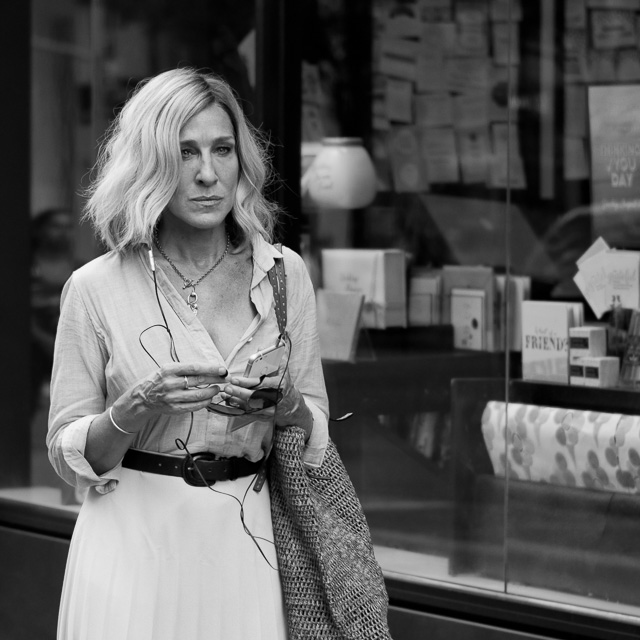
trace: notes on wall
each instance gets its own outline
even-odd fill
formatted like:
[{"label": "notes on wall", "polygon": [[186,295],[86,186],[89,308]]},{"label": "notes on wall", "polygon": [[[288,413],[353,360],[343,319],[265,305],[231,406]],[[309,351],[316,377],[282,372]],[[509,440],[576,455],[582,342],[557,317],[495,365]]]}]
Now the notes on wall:
[{"label": "notes on wall", "polygon": [[[483,2],[463,0],[415,0],[398,4],[377,0],[374,4],[374,53],[373,60],[374,90],[373,121],[375,144],[389,146],[388,163],[381,163],[379,183],[397,191],[428,191],[431,184],[483,184],[494,187],[505,187],[508,176],[512,188],[526,188],[520,152],[517,146],[510,145],[508,153],[501,134],[509,130],[497,125],[507,126],[509,83],[517,84],[519,64],[519,27],[522,16],[520,1],[490,0]],[[394,148],[399,137],[417,141],[418,154],[398,153]]]}]

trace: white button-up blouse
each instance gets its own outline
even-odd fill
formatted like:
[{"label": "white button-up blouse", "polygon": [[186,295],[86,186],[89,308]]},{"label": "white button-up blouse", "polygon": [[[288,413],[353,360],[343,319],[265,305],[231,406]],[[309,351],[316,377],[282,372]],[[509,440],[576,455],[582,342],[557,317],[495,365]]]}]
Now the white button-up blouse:
[{"label": "white button-up blouse", "polygon": [[[322,370],[316,324],[314,291],[303,261],[295,252],[283,247],[283,254],[262,239],[253,242],[253,275],[250,294],[257,314],[244,335],[225,361],[200,321],[191,311],[161,269],[156,270],[159,303],[156,297],[153,275],[146,250],[140,249],[123,255],[111,252],[95,259],[74,272],[63,291],[54,358],[47,443],[51,463],[62,478],[81,489],[93,486],[103,494],[116,488],[121,468],[120,464],[100,476],[96,475],[84,456],[87,435],[91,422],[137,381],[153,372],[160,365],[172,362],[170,337],[164,327],[160,303],[175,342],[175,350],[181,362],[206,361],[226,367],[231,375],[242,375],[249,355],[274,344],[279,333],[273,305],[273,291],[267,275],[276,257],[284,256],[288,309],[288,331],[292,344],[288,365],[292,381],[302,394],[314,418],[313,430],[304,454],[304,461],[311,466],[321,465],[328,438],[328,403]],[[203,410],[194,413],[188,444],[190,452],[209,451],[224,457],[243,456],[253,461],[261,459],[270,446],[274,424],[245,417],[231,418]],[[159,415],[150,421],[134,439],[133,448],[183,456],[176,443],[177,438],[187,442],[192,415]]]}]

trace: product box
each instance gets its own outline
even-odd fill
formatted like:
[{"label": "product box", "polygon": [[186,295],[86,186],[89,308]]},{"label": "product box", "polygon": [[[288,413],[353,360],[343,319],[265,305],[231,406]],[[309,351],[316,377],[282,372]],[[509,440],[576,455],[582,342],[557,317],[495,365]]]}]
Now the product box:
[{"label": "product box", "polygon": [[607,357],[586,357],[581,359],[580,362],[584,367],[584,386],[597,387],[617,387],[620,365],[619,357],[609,356]]},{"label": "product box", "polygon": [[407,327],[406,260],[404,251],[395,249],[323,249],[322,254],[322,266],[323,288],[330,291],[360,293],[364,295],[364,305],[361,325],[366,328],[384,329],[391,327]]},{"label": "product box", "polygon": [[485,322],[486,314],[485,308],[486,302],[486,295],[485,290],[461,288],[454,288],[451,292],[451,321],[453,326],[454,342],[454,348],[474,350],[485,350],[486,332]]},{"label": "product box", "polygon": [[424,326],[441,324],[442,277],[439,270],[412,271],[409,284],[408,326]]},{"label": "product box", "polygon": [[569,384],[575,386],[584,386],[585,382],[585,366],[581,363],[569,363]]},{"label": "product box", "polygon": [[523,379],[553,382],[569,384],[569,331],[571,327],[582,325],[584,313],[583,303],[535,301],[527,300],[522,303],[522,357]]},{"label": "product box", "polygon": [[452,293],[454,289],[468,289],[484,291],[484,316],[482,320],[485,335],[483,341],[483,349],[492,351],[496,349],[494,330],[495,276],[492,267],[480,266],[445,265],[442,269],[442,286],[443,324],[454,324],[452,309]]},{"label": "product box", "polygon": [[581,358],[588,357],[601,357],[607,355],[607,329],[603,326],[581,326],[570,328],[569,335],[569,360],[570,364],[578,362]]}]

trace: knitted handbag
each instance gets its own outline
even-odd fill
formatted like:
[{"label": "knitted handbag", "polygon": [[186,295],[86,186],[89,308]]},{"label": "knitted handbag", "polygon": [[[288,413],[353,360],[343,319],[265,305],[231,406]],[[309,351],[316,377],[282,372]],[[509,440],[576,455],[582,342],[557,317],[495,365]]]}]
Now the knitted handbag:
[{"label": "knitted handbag", "polygon": [[[330,439],[321,466],[317,468],[307,468],[302,457],[305,444],[305,432],[296,426],[276,430],[269,466],[269,480],[274,538],[287,614],[289,640],[390,640],[387,618],[388,598],[381,569],[375,558],[370,533],[363,510],[347,472],[334,444]],[[276,259],[275,267],[267,273],[273,288],[276,315],[281,335],[286,332],[286,281],[282,259]]]},{"label": "knitted handbag", "polygon": [[387,618],[388,598],[381,569],[375,558],[369,530],[361,505],[335,446],[330,439],[321,468],[307,468],[302,461],[305,434],[301,428],[292,427],[276,430],[269,472],[274,538],[286,608],[290,640],[390,640]]}]

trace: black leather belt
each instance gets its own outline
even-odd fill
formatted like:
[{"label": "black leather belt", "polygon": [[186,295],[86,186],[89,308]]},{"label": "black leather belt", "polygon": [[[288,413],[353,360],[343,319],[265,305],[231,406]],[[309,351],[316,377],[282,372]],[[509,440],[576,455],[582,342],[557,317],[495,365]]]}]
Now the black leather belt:
[{"label": "black leather belt", "polygon": [[216,481],[232,480],[258,473],[262,464],[262,460],[254,462],[242,457],[218,458],[213,454],[208,452],[202,452],[180,457],[134,449],[128,449],[123,459],[122,466],[131,469],[146,472],[183,478],[191,486],[212,486]]}]

